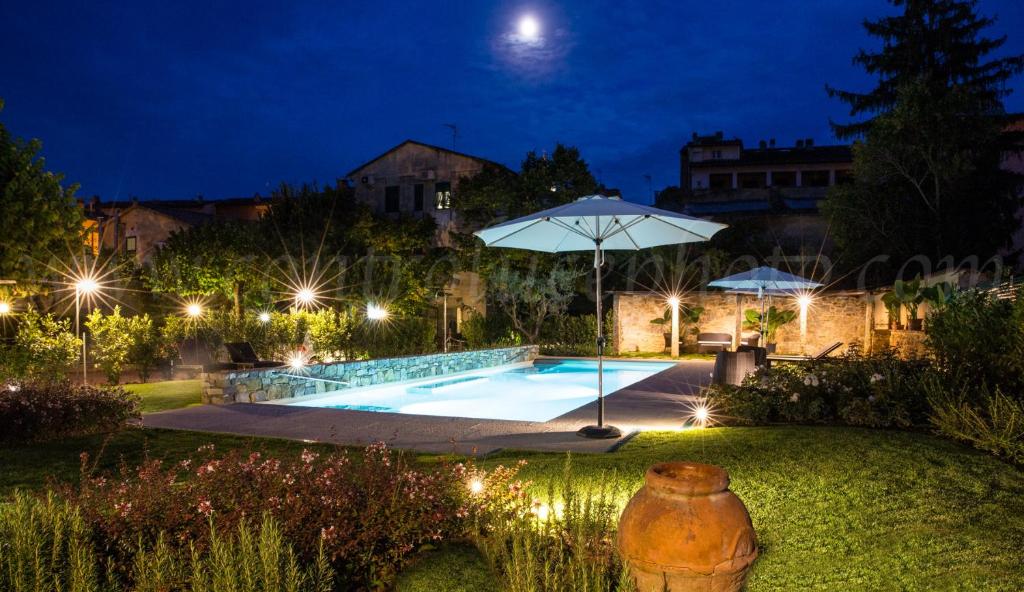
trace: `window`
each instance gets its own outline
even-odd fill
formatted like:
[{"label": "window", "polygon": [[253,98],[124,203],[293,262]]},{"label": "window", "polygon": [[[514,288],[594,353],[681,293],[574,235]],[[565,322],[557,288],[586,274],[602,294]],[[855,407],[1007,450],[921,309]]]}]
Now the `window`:
[{"label": "window", "polygon": [[129,236],[125,238],[125,250],[126,254],[135,254],[137,251],[137,237],[133,236]]},{"label": "window", "polygon": [[720,150],[712,150],[712,159],[722,159],[722,151]]},{"label": "window", "polygon": [[732,189],[732,173],[714,173],[709,175],[709,188],[713,190]]},{"label": "window", "polygon": [[766,185],[766,178],[767,176],[765,172],[747,172],[737,174],[737,181],[739,188],[746,189],[751,189],[764,188]]},{"label": "window", "polygon": [[451,186],[450,182],[439,182],[435,184],[435,205],[436,209],[440,210],[451,209]]},{"label": "window", "polygon": [[414,184],[414,211],[419,212],[423,211],[424,207],[424,184]]},{"label": "window", "polygon": [[387,186],[385,189],[385,213],[398,213],[400,208],[400,186]]},{"label": "window", "polygon": [[777,187],[796,187],[796,171],[776,171],[772,173],[772,186]]},{"label": "window", "polygon": [[829,170],[813,170],[811,171],[803,171],[801,176],[802,178],[801,185],[804,187],[827,187],[829,184]]}]

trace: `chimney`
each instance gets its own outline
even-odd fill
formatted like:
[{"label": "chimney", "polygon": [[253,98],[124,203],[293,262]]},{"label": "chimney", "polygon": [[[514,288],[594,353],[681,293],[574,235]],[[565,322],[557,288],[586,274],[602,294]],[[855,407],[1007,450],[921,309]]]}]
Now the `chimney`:
[{"label": "chimney", "polygon": [[767,142],[763,139],[759,141],[759,148],[763,150],[766,149],[767,145]]},{"label": "chimney", "polygon": [[804,146],[804,141],[803,139],[799,139],[797,140],[796,141],[796,148],[803,148]]},{"label": "chimney", "polygon": [[813,146],[813,138],[806,138],[805,143],[805,147],[809,148]]},{"label": "chimney", "polygon": [[769,146],[773,149],[776,145],[776,139],[774,138],[770,138],[769,142]]}]

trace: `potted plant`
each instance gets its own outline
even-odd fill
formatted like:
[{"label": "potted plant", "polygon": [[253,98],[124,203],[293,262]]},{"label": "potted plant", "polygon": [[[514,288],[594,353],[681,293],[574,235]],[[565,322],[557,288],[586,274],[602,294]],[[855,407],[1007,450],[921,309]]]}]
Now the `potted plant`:
[{"label": "potted plant", "polygon": [[[694,335],[698,333],[697,325],[704,310],[703,306],[694,306],[692,307],[680,305],[679,314],[679,323],[680,345],[681,350],[685,345],[687,335]],[[672,329],[672,310],[670,306],[665,311],[663,315],[650,321],[651,324],[663,327],[663,333],[666,351],[671,349]]]},{"label": "potted plant", "polygon": [[918,316],[918,310],[920,305],[924,298],[921,289],[921,277],[919,276],[909,281],[897,280],[894,283],[894,292],[902,305],[908,311],[908,330],[918,331],[922,330],[922,321]]},{"label": "potted plant", "polygon": [[902,304],[899,298],[895,292],[888,292],[883,294],[881,299],[887,311],[888,315],[889,330],[902,330],[901,314]]},{"label": "potted plant", "polygon": [[[795,320],[798,312],[787,309],[778,309],[774,306],[770,306],[766,312],[763,325],[765,346],[769,353],[775,352],[776,335],[779,328]],[[743,329],[762,331],[762,316],[759,310],[753,309],[747,309],[744,313]]]}]

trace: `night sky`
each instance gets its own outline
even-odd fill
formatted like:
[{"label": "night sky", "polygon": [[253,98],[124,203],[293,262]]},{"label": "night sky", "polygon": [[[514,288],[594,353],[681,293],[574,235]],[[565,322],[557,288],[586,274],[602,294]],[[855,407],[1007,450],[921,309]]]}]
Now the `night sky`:
[{"label": "night sky", "polygon": [[[872,82],[849,61],[858,48],[873,46],[859,22],[894,10],[881,0],[766,1],[696,1],[432,2],[337,2],[329,4],[233,2],[46,2],[0,2],[0,96],[7,102],[0,118],[17,136],[41,138],[48,167],[81,184],[79,196],[100,195],[103,199],[265,196],[279,182],[331,181],[406,138],[451,147],[450,122],[458,125],[457,149],[517,167],[527,151],[549,149],[558,141],[579,147],[602,183],[622,189],[629,200],[649,201],[648,173],[655,189],[678,183],[678,150],[694,131],[740,136],[748,146],[771,137],[788,146],[797,138],[813,137],[818,144],[833,142],[827,119],[845,119],[845,108],[825,95],[824,83],[852,89],[867,89]],[[981,0],[980,13],[1000,17],[990,35],[1011,35],[1002,53],[1024,53],[1024,1]],[[1016,78],[1006,108],[1024,112],[1024,79]],[[537,27],[522,26],[527,14]]]}]

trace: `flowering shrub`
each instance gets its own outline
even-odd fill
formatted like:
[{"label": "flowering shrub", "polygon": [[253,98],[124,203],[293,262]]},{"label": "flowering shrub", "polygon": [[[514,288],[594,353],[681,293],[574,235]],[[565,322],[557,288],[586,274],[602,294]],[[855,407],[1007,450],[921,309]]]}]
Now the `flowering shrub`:
[{"label": "flowering shrub", "polygon": [[459,465],[424,472],[410,467],[404,458],[378,443],[367,448],[361,459],[340,453],[323,456],[308,450],[292,461],[263,457],[259,453],[216,455],[212,446],[203,447],[196,458],[168,466],[153,460],[131,471],[124,467],[117,478],[84,478],[78,490],[67,493],[78,504],[120,571],[130,572],[131,558],[141,542],[152,546],[162,532],[168,544],[182,551],[192,545],[201,552],[209,546],[209,524],[211,519],[221,531],[233,530],[243,521],[258,523],[265,515],[273,518],[301,561],[314,562],[321,548],[346,589],[381,586],[390,581],[409,554],[421,546],[461,534],[471,511],[464,479],[466,468]]},{"label": "flowering shrub", "polygon": [[922,381],[932,372],[929,362],[900,360],[891,350],[865,356],[855,346],[844,356],[810,365],[777,364],[769,370],[763,369],[748,377],[741,386],[714,386],[707,397],[727,423],[755,424],[777,422],[814,423],[831,422],[878,427],[919,425],[925,422],[927,407]]},{"label": "flowering shrub", "polygon": [[0,442],[38,442],[69,436],[117,430],[125,426],[128,420],[139,417],[138,397],[118,388],[83,386],[74,386],[67,384],[35,384],[17,385],[12,383],[0,389]]}]

